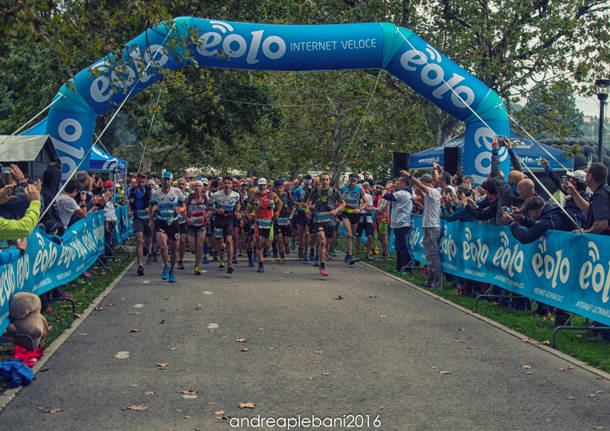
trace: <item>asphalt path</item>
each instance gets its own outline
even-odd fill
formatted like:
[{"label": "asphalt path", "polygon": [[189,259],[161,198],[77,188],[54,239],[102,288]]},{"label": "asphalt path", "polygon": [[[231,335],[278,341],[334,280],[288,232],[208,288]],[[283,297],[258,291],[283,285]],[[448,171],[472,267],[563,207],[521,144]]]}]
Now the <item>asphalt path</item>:
[{"label": "asphalt path", "polygon": [[263,274],[241,262],[231,276],[213,264],[201,266],[206,272],[199,277],[191,274],[192,262],[187,262],[187,271],[178,271],[175,285],[160,280],[160,265],[145,266],[146,275],[138,278],[134,265],[37,372],[35,382],[19,391],[0,415],[1,430],[170,430],[289,429],[478,430],[581,430],[610,429],[609,385],[608,380],[463,311],[409,284],[359,264],[349,268],[337,260],[328,263],[329,277],[323,278],[311,264],[290,260],[285,266],[269,262]]}]

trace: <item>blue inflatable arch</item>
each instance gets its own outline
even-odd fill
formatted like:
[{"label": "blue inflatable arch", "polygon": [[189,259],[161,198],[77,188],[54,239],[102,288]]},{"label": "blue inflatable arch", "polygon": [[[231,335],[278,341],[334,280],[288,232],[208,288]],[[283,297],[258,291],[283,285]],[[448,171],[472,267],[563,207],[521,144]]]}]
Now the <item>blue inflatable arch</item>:
[{"label": "blue inflatable arch", "polygon": [[[482,183],[490,170],[491,140],[495,134],[509,135],[509,123],[505,107],[497,94],[410,30],[387,23],[372,23],[329,25],[278,25],[230,22],[181,16],[144,32],[126,44],[120,57],[109,55],[80,72],[61,88],[55,98],[61,98],[51,108],[45,125],[47,134],[51,135],[64,165],[64,180],[89,153],[92,143],[96,117],[119,104],[160,79],[162,69],[175,70],[193,61],[203,67],[292,71],[384,68],[448,113],[466,123],[465,144],[462,157],[464,172],[474,177],[476,183]],[[188,46],[169,50],[166,46],[176,46],[176,39],[192,41]],[[507,168],[506,153],[500,153],[503,170]],[[80,168],[87,169],[86,162]]]}]

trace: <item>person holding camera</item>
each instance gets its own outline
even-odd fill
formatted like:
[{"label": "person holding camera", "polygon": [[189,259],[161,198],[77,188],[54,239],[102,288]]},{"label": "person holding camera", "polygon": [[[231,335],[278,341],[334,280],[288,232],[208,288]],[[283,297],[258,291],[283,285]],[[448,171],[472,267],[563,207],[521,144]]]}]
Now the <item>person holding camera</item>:
[{"label": "person holding camera", "polygon": [[[78,218],[83,218],[87,216],[87,193],[83,191],[79,191],[81,186],[79,182],[75,180],[70,180],[66,185],[63,192],[57,197],[56,201],[58,216],[63,225],[64,229],[67,229],[73,216],[78,216]],[[80,203],[77,203],[76,198],[78,194]]]},{"label": "person holding camera", "polygon": [[[40,197],[40,192],[35,185],[30,184],[25,187],[24,193],[29,202],[29,206],[22,218],[18,219],[8,219],[0,217],[0,239],[5,240],[15,240],[29,236],[37,224],[40,213],[41,204]],[[0,188],[0,204],[11,199],[13,186],[9,185]]]},{"label": "person holding camera", "polygon": [[[501,225],[503,212],[502,208],[507,207],[520,207],[524,201],[517,192],[517,185],[525,178],[518,158],[512,150],[510,141],[502,135],[494,137],[492,144],[492,152],[490,177],[494,182],[495,187],[498,194],[498,202],[495,220],[495,225]],[[504,174],[500,171],[498,153],[499,146],[506,146],[513,168],[510,172],[508,178],[508,182],[505,181]]]}]

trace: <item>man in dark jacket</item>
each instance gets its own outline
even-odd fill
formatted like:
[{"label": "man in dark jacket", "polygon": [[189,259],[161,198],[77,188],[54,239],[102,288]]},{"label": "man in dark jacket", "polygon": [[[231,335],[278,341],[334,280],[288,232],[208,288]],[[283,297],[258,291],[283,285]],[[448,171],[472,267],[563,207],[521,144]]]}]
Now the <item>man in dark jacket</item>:
[{"label": "man in dark jacket", "polygon": [[[517,185],[525,178],[518,158],[512,151],[510,141],[504,140],[499,144],[496,136],[492,143],[492,152],[490,177],[494,182],[498,195],[498,202],[495,223],[497,226],[502,224],[503,207],[521,207],[524,201],[517,192]],[[513,170],[509,172],[508,182],[505,182],[504,174],[500,171],[498,155],[498,148],[500,144],[506,147],[508,152]]]},{"label": "man in dark jacket", "polygon": [[548,229],[557,230],[570,231],[572,226],[567,217],[560,208],[551,204],[547,204],[541,196],[532,196],[526,200],[521,210],[522,214],[527,215],[534,223],[529,227],[524,227],[515,221],[510,214],[503,213],[502,220],[504,224],[508,224],[512,234],[520,243],[527,244],[533,242],[544,234]]}]

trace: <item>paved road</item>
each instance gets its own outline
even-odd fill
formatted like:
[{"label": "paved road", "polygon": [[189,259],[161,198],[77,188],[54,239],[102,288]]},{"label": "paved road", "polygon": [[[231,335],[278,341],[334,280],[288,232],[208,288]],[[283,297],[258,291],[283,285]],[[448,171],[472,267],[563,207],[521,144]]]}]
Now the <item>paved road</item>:
[{"label": "paved road", "polygon": [[[572,430],[610,429],[609,382],[567,362],[399,281],[365,267],[347,268],[337,261],[329,264],[330,277],[322,279],[311,265],[294,261],[286,265],[269,264],[262,275],[240,263],[231,277],[209,264],[201,277],[182,270],[175,285],[160,281],[160,268],[148,266],[144,277],[136,277],[134,266],[100,304],[99,311],[92,312],[45,365],[33,383],[22,390],[0,415],[0,429],[29,430],[167,430],[288,429],[266,426],[235,427],[239,419],[260,417],[292,420],[286,424],[295,425],[296,418],[318,418],[329,429],[372,429],[397,430]],[[254,403],[254,409],[239,408],[239,403]]]}]

